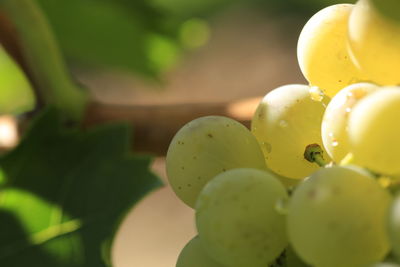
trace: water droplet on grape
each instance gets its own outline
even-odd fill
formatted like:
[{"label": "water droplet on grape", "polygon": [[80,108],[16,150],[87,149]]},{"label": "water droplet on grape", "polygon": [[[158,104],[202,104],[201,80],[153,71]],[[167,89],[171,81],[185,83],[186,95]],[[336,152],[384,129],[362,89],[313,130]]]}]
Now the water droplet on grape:
[{"label": "water droplet on grape", "polygon": [[352,93],[351,91],[347,93],[346,97],[348,98],[352,98],[353,96],[353,91]]},{"label": "water droplet on grape", "polygon": [[271,153],[272,149],[272,145],[270,143],[266,142],[262,142],[262,144],[265,148],[268,153]]},{"label": "water droplet on grape", "polygon": [[310,96],[312,100],[320,102],[323,100],[324,96],[324,94],[320,88],[316,86],[312,86],[309,90]]},{"label": "water droplet on grape", "polygon": [[288,126],[288,122],[284,120],[282,120],[279,122],[279,126],[283,128],[287,127]]}]

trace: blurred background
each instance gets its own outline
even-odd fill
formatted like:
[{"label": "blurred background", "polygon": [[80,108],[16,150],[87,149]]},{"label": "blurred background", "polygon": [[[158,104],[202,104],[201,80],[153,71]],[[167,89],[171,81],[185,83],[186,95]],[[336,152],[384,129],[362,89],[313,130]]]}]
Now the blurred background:
[{"label": "blurred background", "polygon": [[[149,153],[155,156],[153,169],[167,185],[150,194],[139,203],[127,216],[118,232],[113,251],[115,267],[174,267],[178,255],[183,246],[195,235],[194,212],[179,201],[169,187],[166,179],[164,158],[169,142],[176,130],[192,119],[209,114],[231,116],[247,125],[261,97],[274,88],[291,83],[305,83],[297,63],[296,46],[298,35],[308,18],[323,7],[340,2],[333,0],[190,0],[38,0],[49,20],[75,80],[89,90],[94,102],[103,106],[102,111],[95,114],[89,123],[120,120],[132,122],[135,133],[134,150],[138,153]],[[7,148],[14,146],[17,142],[15,123],[12,117],[1,116],[0,121],[0,147]]]}]

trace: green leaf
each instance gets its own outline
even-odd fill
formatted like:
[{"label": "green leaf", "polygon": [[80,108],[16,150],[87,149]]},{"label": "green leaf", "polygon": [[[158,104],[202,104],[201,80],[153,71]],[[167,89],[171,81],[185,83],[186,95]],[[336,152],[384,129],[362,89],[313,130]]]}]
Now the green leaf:
[{"label": "green leaf", "polygon": [[[232,3],[237,2],[237,0],[193,0],[189,1],[185,0],[148,0],[152,5],[162,10],[164,10],[171,14],[183,16],[203,16],[218,10]],[[126,0],[119,0],[122,1],[128,1]]]},{"label": "green leaf", "polygon": [[160,186],[160,182],[149,170],[150,158],[142,156],[133,155],[129,152],[131,133],[126,125],[103,126],[94,130],[85,131],[76,129],[71,130],[62,126],[57,114],[53,111],[47,111],[39,117],[19,146],[13,151],[0,160],[0,165],[3,170],[3,181],[0,191],[0,261],[2,266],[18,267],[22,266],[59,267],[108,266],[112,239],[120,221],[129,208],[149,191]]},{"label": "green leaf", "polygon": [[[138,72],[150,76],[156,75],[174,65],[178,57],[180,49],[174,32],[170,33],[164,32],[165,25],[164,16],[143,1],[113,0],[92,1],[88,0],[40,0],[39,2],[47,16],[54,30],[57,39],[64,53],[69,61],[89,66],[112,67]],[[164,47],[166,42],[169,48],[166,62],[153,61],[154,49],[158,50],[160,45]]]},{"label": "green leaf", "polygon": [[35,98],[30,84],[28,80],[23,72],[12,58],[0,44],[0,114],[15,114],[25,112],[30,110],[34,108],[35,102]]}]

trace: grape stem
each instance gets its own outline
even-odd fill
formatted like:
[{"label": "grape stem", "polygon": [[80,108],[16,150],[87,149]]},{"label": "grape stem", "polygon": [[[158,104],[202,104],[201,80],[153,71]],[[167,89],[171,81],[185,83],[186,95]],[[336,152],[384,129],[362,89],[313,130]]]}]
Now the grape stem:
[{"label": "grape stem", "polygon": [[35,85],[36,85],[41,98],[46,104],[54,106],[60,110],[68,119],[79,120],[85,111],[87,100],[87,93],[82,90],[74,83],[69,74],[65,63],[51,30],[50,26],[40,8],[35,0],[0,0],[0,7],[10,20],[15,28],[24,59],[31,74]]},{"label": "grape stem", "polygon": [[319,145],[317,144],[311,144],[307,146],[304,153],[304,158],[308,161],[312,163],[315,163],[322,167],[326,166],[329,163],[325,161],[323,157],[323,151]]}]

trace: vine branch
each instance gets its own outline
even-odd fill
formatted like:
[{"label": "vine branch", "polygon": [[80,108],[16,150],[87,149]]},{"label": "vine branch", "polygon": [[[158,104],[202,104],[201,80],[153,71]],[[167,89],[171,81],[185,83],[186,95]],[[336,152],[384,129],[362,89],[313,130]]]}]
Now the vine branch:
[{"label": "vine branch", "polygon": [[39,97],[45,104],[49,104],[55,106],[63,112],[67,118],[77,120],[81,118],[86,107],[87,98],[87,94],[73,82],[68,72],[63,58],[50,28],[49,24],[35,0],[0,0],[0,8],[3,14],[5,14],[15,29],[18,41],[24,61],[30,73],[29,73],[40,95]]}]

